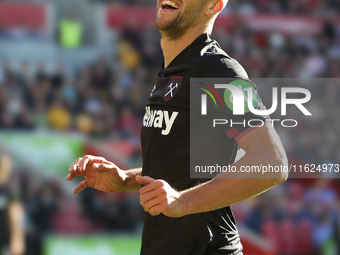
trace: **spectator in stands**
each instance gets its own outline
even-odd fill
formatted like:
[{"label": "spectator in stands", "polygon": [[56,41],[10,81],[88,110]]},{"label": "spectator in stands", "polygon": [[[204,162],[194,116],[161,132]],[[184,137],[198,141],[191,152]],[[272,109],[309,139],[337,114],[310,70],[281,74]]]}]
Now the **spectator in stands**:
[{"label": "spectator in stands", "polygon": [[59,40],[60,44],[63,48],[70,49],[74,49],[78,48],[82,45],[83,41],[83,26],[81,22],[77,19],[74,13],[70,12],[64,17],[60,20],[59,25]]},{"label": "spectator in stands", "polygon": [[58,89],[62,87],[65,78],[64,69],[63,65],[59,63],[56,68],[55,72],[54,73],[51,77],[51,83],[54,89]]},{"label": "spectator in stands", "polygon": [[70,127],[71,123],[71,117],[69,111],[63,106],[63,102],[61,98],[56,98],[53,102],[51,106],[48,111],[48,116],[49,124],[52,129],[61,130],[66,130]]},{"label": "spectator in stands", "polygon": [[94,64],[92,68],[92,72],[91,83],[92,87],[104,94],[109,92],[111,76],[109,67],[107,64],[106,60],[103,58],[101,58]]}]

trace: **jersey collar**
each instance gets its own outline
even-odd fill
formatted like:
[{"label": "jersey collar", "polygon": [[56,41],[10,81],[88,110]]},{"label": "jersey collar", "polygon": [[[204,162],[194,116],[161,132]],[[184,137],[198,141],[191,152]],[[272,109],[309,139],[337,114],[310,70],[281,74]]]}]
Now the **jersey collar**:
[{"label": "jersey collar", "polygon": [[186,58],[186,55],[197,47],[200,46],[202,46],[202,44],[211,40],[210,35],[211,34],[205,33],[198,37],[188,46],[173,59],[170,63],[167,68],[164,68],[164,59],[163,61],[161,69],[162,71],[171,68],[175,67],[180,64],[183,63],[183,59],[185,62]]}]

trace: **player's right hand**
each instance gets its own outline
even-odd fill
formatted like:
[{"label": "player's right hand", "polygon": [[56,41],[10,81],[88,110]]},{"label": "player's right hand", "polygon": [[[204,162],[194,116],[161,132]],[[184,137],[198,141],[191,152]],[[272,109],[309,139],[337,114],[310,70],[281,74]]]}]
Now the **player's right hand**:
[{"label": "player's right hand", "polygon": [[120,192],[124,190],[124,182],[126,178],[126,175],[123,170],[119,169],[116,165],[102,157],[90,156],[92,155],[86,155],[74,161],[71,165],[69,169],[69,174],[66,178],[69,182],[77,176],[84,176],[85,180],[81,181],[78,185],[73,191],[74,195],[80,192],[87,187],[91,187],[98,190],[106,192]]}]

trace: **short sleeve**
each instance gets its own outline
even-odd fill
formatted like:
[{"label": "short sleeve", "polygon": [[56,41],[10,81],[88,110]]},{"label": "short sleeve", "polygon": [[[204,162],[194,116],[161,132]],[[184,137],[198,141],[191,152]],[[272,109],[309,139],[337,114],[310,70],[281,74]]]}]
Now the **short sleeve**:
[{"label": "short sleeve", "polygon": [[[202,77],[208,77],[196,82],[198,86],[206,96],[207,114],[209,121],[219,128],[231,139],[234,138],[237,142],[245,135],[255,129],[264,125],[271,118],[267,115],[262,115],[254,114],[255,110],[264,110],[266,109],[258,93],[256,85],[248,77],[242,66],[235,60],[224,57],[211,56],[206,62],[201,65],[207,66],[205,71],[201,67]],[[237,112],[234,108],[241,110],[241,114]],[[243,107],[239,108],[241,100]],[[222,85],[228,88],[221,88]]]}]

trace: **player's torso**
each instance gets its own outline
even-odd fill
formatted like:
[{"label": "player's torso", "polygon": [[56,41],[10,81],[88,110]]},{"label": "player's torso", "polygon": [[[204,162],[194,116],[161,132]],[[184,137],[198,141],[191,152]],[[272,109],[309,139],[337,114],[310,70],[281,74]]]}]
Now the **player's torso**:
[{"label": "player's torso", "polygon": [[190,157],[190,78],[194,76],[194,66],[183,65],[169,70],[161,70],[159,73],[157,83],[154,87],[145,110],[141,139],[143,158],[143,175],[148,175],[157,179],[164,179],[172,186],[177,189],[182,190],[190,187],[196,184],[198,180],[191,180],[189,171]]},{"label": "player's torso", "polygon": [[[190,88],[190,78],[211,77],[214,67],[210,67],[208,71],[198,69],[202,54],[202,49],[208,45],[206,41],[210,39],[203,35],[191,46],[185,50],[175,59],[176,63],[167,68],[163,68],[159,71],[157,82],[154,87],[145,110],[141,138],[143,162],[143,168],[142,175],[147,175],[157,179],[162,179],[178,190],[184,190],[194,186],[201,182],[205,179],[190,179]],[[204,255],[208,252],[221,251],[225,254],[235,254],[242,249],[230,207],[226,207],[211,212],[189,215],[179,218],[170,218],[161,214],[154,217],[147,213],[144,214],[144,225],[141,255]],[[230,147],[229,143],[234,145],[236,141],[225,140],[225,143],[221,141],[224,147],[218,149],[224,153],[229,154],[224,148]],[[209,142],[200,144],[200,148],[195,148],[196,152],[203,151]]]}]

